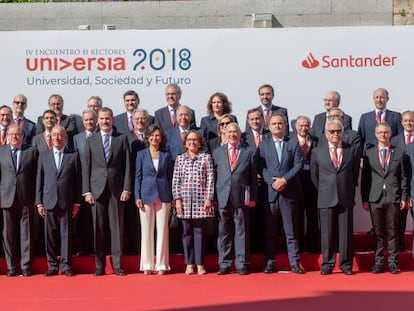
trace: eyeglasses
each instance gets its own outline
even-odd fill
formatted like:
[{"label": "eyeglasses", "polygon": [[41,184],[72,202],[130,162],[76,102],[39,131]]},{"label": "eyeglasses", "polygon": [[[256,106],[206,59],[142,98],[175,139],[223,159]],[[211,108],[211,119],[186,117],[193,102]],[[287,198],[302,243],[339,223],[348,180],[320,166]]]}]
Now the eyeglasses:
[{"label": "eyeglasses", "polygon": [[14,104],[19,104],[24,105],[27,103],[23,101],[13,101]]},{"label": "eyeglasses", "polygon": [[326,98],[322,100],[325,102],[336,102],[336,100],[334,99],[326,99]]},{"label": "eyeglasses", "polygon": [[337,115],[331,114],[333,115],[329,115],[328,118],[328,119],[332,119],[340,118],[344,117],[341,115],[335,114]]},{"label": "eyeglasses", "polygon": [[326,131],[330,134],[342,134],[342,130],[338,129],[340,130],[328,130]]},{"label": "eyeglasses", "polygon": [[222,122],[218,125],[221,127],[227,126],[229,124],[233,122]]}]

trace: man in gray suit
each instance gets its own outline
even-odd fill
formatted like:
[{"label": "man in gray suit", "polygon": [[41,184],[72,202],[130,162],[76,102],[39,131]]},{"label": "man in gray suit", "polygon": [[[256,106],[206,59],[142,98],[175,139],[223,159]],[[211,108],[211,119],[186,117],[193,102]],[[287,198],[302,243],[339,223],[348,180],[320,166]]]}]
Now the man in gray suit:
[{"label": "man in gray suit", "polygon": [[384,273],[384,247],[385,241],[387,242],[388,256],[388,265],[391,273],[396,274],[400,272],[398,265],[399,246],[398,241],[399,209],[410,208],[406,202],[409,196],[408,171],[407,165],[408,163],[404,150],[395,147],[390,144],[391,130],[390,126],[386,123],[379,123],[375,129],[375,135],[378,142],[377,146],[367,149],[363,161],[363,166],[361,178],[361,192],[363,208],[370,211],[375,235],[375,262],[372,273]]},{"label": "man in gray suit", "polygon": [[342,136],[344,129],[342,122],[338,120],[329,120],[326,125],[325,132],[327,141],[321,141],[316,148],[312,150],[311,161],[311,179],[318,191],[318,203],[321,231],[321,237],[322,261],[321,274],[326,275],[331,274],[335,265],[336,249],[336,245],[339,245],[340,265],[342,272],[347,275],[354,274],[352,270],[353,256],[353,211],[355,191],[358,180],[360,161],[359,153],[356,147],[347,143],[342,140]]},{"label": "man in gray suit", "polygon": [[95,251],[96,268],[95,275],[100,276],[104,275],[106,262],[105,257],[105,234],[109,228],[111,239],[111,252],[113,265],[116,275],[124,277],[125,273],[121,266],[122,250],[123,216],[123,210],[125,203],[131,196],[132,174],[131,169],[129,143],[126,137],[113,131],[113,113],[110,108],[104,107],[98,112],[98,123],[100,130],[98,133],[94,133],[86,142],[83,172],[83,193],[86,202],[92,205],[92,213],[94,225]]},{"label": "man in gray suit", "polygon": [[250,252],[249,247],[249,238],[248,207],[253,207],[257,199],[257,174],[256,167],[254,163],[254,151],[250,148],[240,145],[241,131],[236,123],[230,123],[226,128],[226,134],[228,143],[214,150],[213,157],[215,163],[216,173],[216,191],[218,203],[219,227],[218,249],[219,255],[219,275],[229,274],[233,256],[233,248],[235,255],[235,265],[240,275],[244,275],[248,274],[248,268]]},{"label": "man in gray suit", "polygon": [[[75,221],[75,225],[77,229],[78,233],[80,239],[81,247],[78,253],[79,255],[92,254],[93,252],[93,224],[92,217],[91,206],[83,200],[79,214],[79,215]],[[89,108],[82,112],[82,119],[84,131],[75,135],[73,139],[74,148],[79,154],[81,162],[81,166],[84,167],[84,152],[86,144],[87,139],[95,132],[97,125],[97,114],[94,109]]]},{"label": "man in gray suit", "polygon": [[[23,276],[31,276],[31,225],[33,214],[33,209],[35,198],[35,184],[37,161],[38,154],[35,148],[22,143],[24,138],[23,129],[16,124],[11,124],[7,131],[8,140],[10,145],[0,146],[0,187],[1,205],[3,212],[4,225],[3,236],[4,241],[3,245],[8,269],[7,276],[17,276],[18,245],[20,244],[21,267]],[[20,233],[20,243],[17,240]]]},{"label": "man in gray suit", "polygon": [[40,152],[38,162],[36,184],[36,203],[38,214],[45,218],[46,252],[49,269],[44,275],[48,277],[57,275],[59,266],[58,255],[61,256],[60,262],[63,274],[69,277],[74,275],[71,265],[71,258],[72,218],[78,214],[81,200],[81,172],[80,161],[78,153],[65,147],[67,142],[68,137],[63,126],[57,125],[51,130],[53,149]]}]

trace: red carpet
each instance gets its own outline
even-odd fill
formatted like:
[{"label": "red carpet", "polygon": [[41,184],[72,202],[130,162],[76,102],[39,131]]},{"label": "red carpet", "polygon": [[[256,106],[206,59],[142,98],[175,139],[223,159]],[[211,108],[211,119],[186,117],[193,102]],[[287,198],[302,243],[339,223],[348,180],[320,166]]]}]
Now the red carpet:
[{"label": "red carpet", "polygon": [[[170,263],[173,269],[171,274],[164,276],[153,275],[147,276],[137,272],[139,256],[124,256],[124,267],[128,274],[124,277],[118,277],[112,274],[111,264],[108,256],[107,275],[102,277],[94,277],[94,256],[73,257],[73,268],[77,275],[72,278],[60,276],[46,278],[42,275],[47,269],[45,258],[37,258],[33,261],[32,270],[35,275],[29,278],[19,277],[9,278],[5,276],[6,268],[4,259],[0,259],[0,310],[189,310],[227,310],[231,311],[250,310],[334,310],[411,310],[414,293],[414,283],[413,262],[410,251],[402,253],[400,257],[401,274],[393,275],[388,272],[376,276],[369,272],[373,263],[372,238],[366,234],[355,234],[356,254],[353,268],[359,273],[353,276],[345,276],[336,269],[333,275],[321,276],[319,272],[320,254],[302,254],[301,263],[308,272],[303,276],[284,271],[269,275],[260,272],[263,267],[263,256],[256,254],[252,256],[251,269],[252,273],[246,277],[234,273],[224,276],[217,276],[217,256],[209,255],[206,260],[206,268],[210,273],[204,276],[193,275],[187,276],[183,274],[184,265],[182,256],[171,256]],[[276,259],[278,270],[290,270],[286,254],[278,254]],[[407,235],[407,245],[411,245],[411,235]]]}]

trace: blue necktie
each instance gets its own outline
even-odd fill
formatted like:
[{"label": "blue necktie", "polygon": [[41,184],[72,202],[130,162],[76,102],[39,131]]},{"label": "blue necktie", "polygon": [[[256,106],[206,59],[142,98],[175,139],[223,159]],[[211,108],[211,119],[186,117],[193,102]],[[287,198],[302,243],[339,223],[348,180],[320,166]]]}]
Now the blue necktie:
[{"label": "blue necktie", "polygon": [[104,136],[104,141],[103,145],[105,158],[108,163],[110,151],[110,141],[109,136],[110,135],[106,134]]},{"label": "blue necktie", "polygon": [[378,119],[380,124],[382,121],[381,119],[383,112],[382,110],[379,110],[377,116],[378,114]]},{"label": "blue necktie", "polygon": [[134,128],[133,122],[133,118],[132,115],[130,115],[128,125],[130,131],[132,131]]},{"label": "blue necktie", "polygon": [[279,141],[276,141],[276,150],[279,163],[281,162],[282,151],[281,140],[277,140]]},{"label": "blue necktie", "polygon": [[17,148],[13,148],[15,149],[12,149],[12,159],[15,170],[17,171],[17,153],[18,149]]},{"label": "blue necktie", "polygon": [[61,165],[62,152],[58,151],[56,151],[55,154],[55,162],[57,170],[59,170]]}]

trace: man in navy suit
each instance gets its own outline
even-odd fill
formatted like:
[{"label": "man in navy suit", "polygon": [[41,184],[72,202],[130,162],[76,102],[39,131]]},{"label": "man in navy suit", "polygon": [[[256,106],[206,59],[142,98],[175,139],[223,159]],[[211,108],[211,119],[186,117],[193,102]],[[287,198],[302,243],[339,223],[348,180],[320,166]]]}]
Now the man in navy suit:
[{"label": "man in navy suit", "polygon": [[[305,116],[298,116],[295,124],[296,130],[296,135],[292,136],[291,140],[297,142],[302,152],[302,167],[299,176],[303,192],[303,197],[298,200],[295,216],[295,221],[297,225],[297,237],[300,251],[317,252],[320,248],[320,241],[319,226],[317,204],[317,191],[311,180],[310,171],[310,162],[312,150],[316,147],[319,141],[318,137],[311,135],[310,130],[311,122],[309,118]],[[305,211],[306,213],[306,231],[305,228]]]},{"label": "man in navy suit", "polygon": [[368,112],[361,115],[358,130],[364,150],[366,150],[371,146],[377,145],[377,139],[375,135],[375,128],[377,124],[385,122],[389,125],[391,129],[391,133],[392,137],[397,135],[403,131],[401,123],[401,114],[397,112],[386,109],[389,98],[388,91],[383,88],[379,88],[374,91],[373,98],[375,107],[375,111]]},{"label": "man in navy suit", "polygon": [[[180,101],[182,93],[181,88],[176,84],[169,84],[166,88],[165,94],[166,98],[167,106],[159,109],[155,111],[154,118],[154,123],[159,124],[164,131],[166,131],[176,126],[177,114],[177,110],[180,105]],[[191,113],[190,118],[190,123],[192,128],[196,128],[196,119],[194,110],[190,109]]]},{"label": "man in navy suit", "polygon": [[[140,102],[139,96],[136,92],[132,90],[127,90],[123,95],[124,106],[126,111],[114,117],[114,124],[117,132],[124,134],[132,132],[134,130],[133,111],[139,106]],[[148,118],[148,124],[150,125],[154,123],[154,118],[149,115]]]},{"label": "man in navy suit", "polygon": [[105,268],[106,264],[105,255],[105,251],[106,233],[109,231],[111,239],[111,252],[114,271],[117,276],[124,276],[125,272],[122,268],[122,255],[123,209],[126,201],[131,197],[132,185],[132,177],[129,144],[126,136],[113,131],[113,113],[110,108],[104,107],[98,112],[98,123],[100,131],[92,135],[86,142],[83,172],[82,177],[83,185],[82,190],[86,202],[92,205],[92,211],[94,226],[95,252],[95,257],[96,267],[95,276],[101,276],[105,274]]},{"label": "man in navy suit", "polygon": [[213,151],[213,156],[216,172],[216,193],[218,204],[219,228],[218,248],[219,256],[219,268],[218,275],[222,275],[229,274],[234,252],[235,258],[235,265],[240,275],[244,275],[248,274],[248,267],[250,255],[249,234],[248,208],[254,206],[257,199],[257,173],[256,166],[254,162],[254,151],[251,149],[240,144],[241,132],[237,123],[230,123],[226,128],[226,134],[228,143],[217,148]]},{"label": "man in navy suit", "polygon": [[[339,107],[340,103],[340,96],[339,92],[335,91],[329,91],[323,100],[324,102],[324,107],[326,111],[319,114],[315,115],[312,125],[311,133],[319,138],[324,137],[325,127],[326,122],[329,117],[329,111],[333,108]],[[344,130],[352,130],[352,118],[348,115],[344,114]]]},{"label": "man in navy suit", "polygon": [[342,122],[338,120],[329,120],[326,125],[325,134],[328,141],[321,141],[311,154],[311,179],[318,191],[318,206],[321,231],[321,238],[322,260],[321,275],[327,275],[332,274],[335,264],[337,247],[339,246],[339,255],[340,267],[343,273],[347,275],[353,275],[352,267],[353,261],[353,211],[355,191],[358,181],[360,162],[360,157],[359,152],[356,147],[347,143],[342,140],[343,126]]},{"label": "man in navy suit", "polygon": [[53,148],[40,153],[37,170],[36,189],[36,203],[38,214],[45,218],[46,252],[49,267],[44,276],[53,276],[58,274],[59,265],[58,257],[59,253],[61,257],[60,261],[62,272],[65,276],[73,276],[71,261],[72,253],[71,249],[72,239],[72,218],[78,214],[81,200],[81,167],[78,153],[65,147],[67,140],[67,135],[63,126],[57,125],[51,131]]},{"label": "man in navy suit", "polygon": [[[22,129],[16,123],[9,126],[7,134],[10,145],[0,146],[0,192],[2,213],[4,218],[3,243],[7,266],[7,277],[17,276],[18,260],[20,256],[20,264],[23,276],[29,276],[31,275],[32,233],[33,208],[35,199],[35,183],[38,154],[35,148],[23,143],[23,139],[24,135]],[[20,251],[17,250],[20,244]]]},{"label": "man in navy suit", "polygon": [[399,209],[405,209],[409,193],[408,175],[406,154],[404,150],[396,148],[390,144],[391,129],[387,123],[379,123],[374,130],[378,141],[378,145],[367,150],[363,159],[363,166],[361,176],[361,193],[363,208],[370,211],[375,235],[375,261],[372,273],[384,273],[384,254],[385,244],[387,244],[388,256],[388,265],[391,273],[396,274],[400,272],[398,265],[399,246],[398,239]]},{"label": "man in navy suit", "polygon": [[[414,136],[414,111],[406,111],[402,113],[402,121],[403,131],[399,134],[391,138],[391,145],[402,150],[406,153],[407,146],[413,142]],[[405,239],[406,223],[408,211],[409,209],[412,217],[413,216],[413,212],[412,208],[408,206],[407,208],[401,209],[399,211],[399,225],[398,227],[399,231],[398,235],[399,239],[399,251],[405,251],[406,247],[405,246]]]},{"label": "man in navy suit", "polygon": [[17,124],[23,129],[24,139],[23,143],[31,145],[32,143],[32,139],[36,134],[36,124],[32,121],[28,119],[23,115],[27,107],[27,99],[25,95],[19,94],[14,97],[12,106],[13,112],[13,122]]},{"label": "man in navy suit", "polygon": [[[76,225],[78,232],[80,240],[81,247],[78,253],[80,255],[88,254],[92,254],[94,249],[93,234],[93,224],[92,217],[91,206],[82,199],[81,207],[79,215],[76,219]],[[74,144],[74,148],[79,154],[81,162],[81,166],[84,167],[85,165],[84,152],[86,144],[87,139],[96,131],[97,125],[97,113],[91,109],[87,109],[82,112],[82,118],[84,131],[75,135],[73,139]]]},{"label": "man in navy suit", "polygon": [[286,137],[287,119],[283,114],[273,113],[269,120],[269,129],[272,135],[261,142],[257,151],[257,157],[258,169],[264,180],[268,186],[268,204],[265,210],[265,264],[264,273],[273,273],[275,268],[274,265],[275,259],[276,235],[279,223],[279,218],[281,214],[285,233],[289,260],[291,267],[291,271],[298,274],[302,274],[306,272],[300,267],[298,242],[295,233],[295,222],[294,215],[296,202],[302,195],[302,190],[298,175],[302,166],[302,157],[300,148],[296,141],[292,141]]},{"label": "man in navy suit", "polygon": [[[264,84],[259,87],[258,92],[261,105],[257,107],[261,112],[263,116],[264,120],[264,126],[267,130],[269,126],[269,120],[272,114],[276,113],[283,114],[288,121],[288,112],[286,108],[275,105],[272,102],[274,98],[274,88],[269,84]],[[289,132],[289,120],[286,129],[286,134],[290,133]],[[246,132],[249,128],[249,124],[246,120]]]}]

